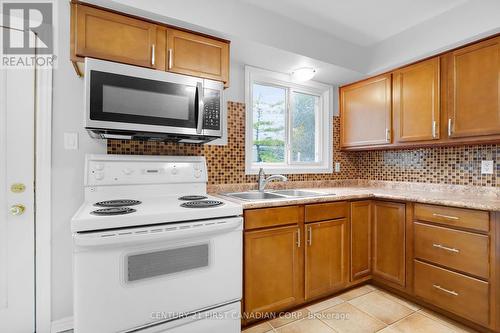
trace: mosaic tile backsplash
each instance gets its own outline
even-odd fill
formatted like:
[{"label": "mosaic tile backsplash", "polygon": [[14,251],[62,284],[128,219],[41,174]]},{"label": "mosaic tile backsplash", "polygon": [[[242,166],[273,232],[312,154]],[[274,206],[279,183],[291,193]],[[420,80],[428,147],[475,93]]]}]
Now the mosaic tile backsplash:
[{"label": "mosaic tile backsplash", "polygon": [[[500,168],[500,145],[482,145],[451,147],[441,147],[401,150],[357,152],[358,158],[358,178],[372,180],[396,181],[480,186],[500,187]],[[481,160],[493,160],[495,168],[493,175],[481,175]]]},{"label": "mosaic tile backsplash", "polygon": [[[339,148],[339,136],[340,124],[338,116],[333,118],[334,131],[334,149],[333,154],[334,162],[341,162],[341,172],[329,174],[303,174],[289,175],[289,181],[320,181],[354,179],[418,182],[464,185],[497,186],[497,181],[500,171],[497,167],[500,160],[500,145],[485,145],[380,151],[354,152],[342,152]],[[108,140],[108,154],[160,155],[184,155],[205,156],[207,160],[209,180],[209,185],[224,184],[253,183],[257,181],[257,175],[245,175],[245,103],[228,102],[228,144],[224,146],[182,144],[174,143],[119,140]],[[495,160],[495,169],[493,175],[480,175],[482,159]]]},{"label": "mosaic tile backsplash", "polygon": [[[228,144],[224,146],[183,144],[179,143],[114,140],[108,140],[108,154],[160,155],[176,155],[205,156],[207,161],[209,180],[209,184],[229,184],[257,182],[257,175],[245,175],[245,103],[228,102]],[[287,178],[291,181],[305,181],[343,179],[354,179],[358,176],[356,156],[348,153],[343,153],[338,150],[339,142],[338,136],[334,136],[335,147],[334,154],[335,161],[340,161],[343,167],[341,173],[327,174],[303,174],[291,175]],[[335,122],[334,133],[339,131],[339,122]]]}]

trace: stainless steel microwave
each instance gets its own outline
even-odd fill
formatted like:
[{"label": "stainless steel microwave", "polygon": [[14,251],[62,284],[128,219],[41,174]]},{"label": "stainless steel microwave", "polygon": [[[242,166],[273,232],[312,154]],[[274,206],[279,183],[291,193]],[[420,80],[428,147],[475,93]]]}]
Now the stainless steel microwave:
[{"label": "stainless steel microwave", "polygon": [[156,140],[172,140],[189,143],[203,143],[222,137],[223,111],[222,113],[223,83],[215,81],[111,62],[87,58],[85,62],[85,127],[93,137],[106,138]]}]

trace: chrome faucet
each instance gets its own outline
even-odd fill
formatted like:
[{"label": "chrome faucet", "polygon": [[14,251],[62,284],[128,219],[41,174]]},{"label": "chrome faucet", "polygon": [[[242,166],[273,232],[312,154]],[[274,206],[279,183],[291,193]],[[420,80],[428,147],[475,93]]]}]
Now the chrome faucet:
[{"label": "chrome faucet", "polygon": [[263,192],[268,182],[274,180],[280,180],[285,182],[288,180],[286,176],[282,175],[272,175],[266,178],[265,172],[264,172],[263,168],[260,168],[259,172],[258,181],[258,191]]}]

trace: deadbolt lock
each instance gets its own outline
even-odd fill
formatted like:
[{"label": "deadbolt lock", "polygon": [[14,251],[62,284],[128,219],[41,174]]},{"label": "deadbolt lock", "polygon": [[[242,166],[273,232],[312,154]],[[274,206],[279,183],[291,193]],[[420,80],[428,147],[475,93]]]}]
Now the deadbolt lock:
[{"label": "deadbolt lock", "polygon": [[11,185],[11,192],[16,193],[21,193],[25,191],[26,187],[24,184],[20,183],[15,183]]}]

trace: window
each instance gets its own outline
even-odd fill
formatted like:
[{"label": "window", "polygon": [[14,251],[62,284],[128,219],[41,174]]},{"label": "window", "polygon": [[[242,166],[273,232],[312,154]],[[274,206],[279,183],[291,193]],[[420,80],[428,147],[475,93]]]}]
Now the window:
[{"label": "window", "polygon": [[289,75],[272,72],[247,66],[245,70],[246,80],[246,174],[255,174],[263,167],[267,173],[332,173],[331,153],[332,149],[332,132],[331,101],[333,94],[333,87],[315,82],[296,83],[292,82]]}]

